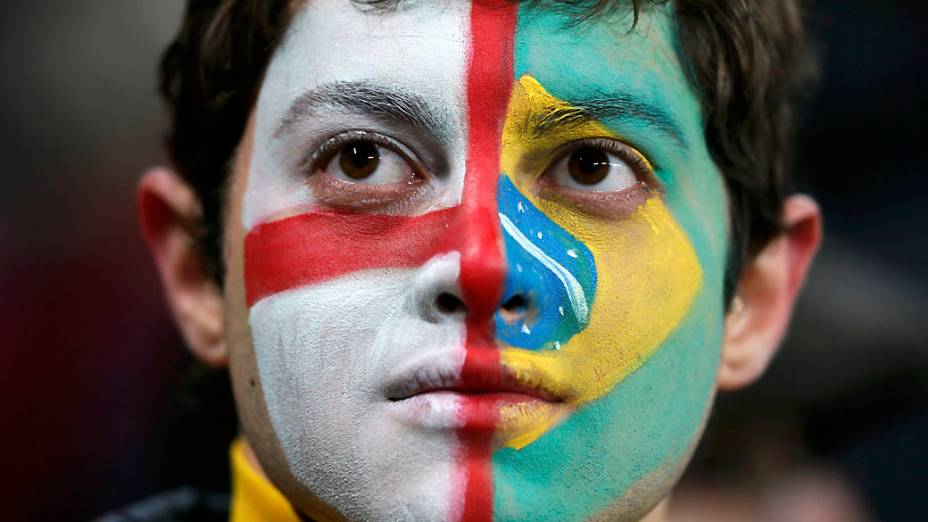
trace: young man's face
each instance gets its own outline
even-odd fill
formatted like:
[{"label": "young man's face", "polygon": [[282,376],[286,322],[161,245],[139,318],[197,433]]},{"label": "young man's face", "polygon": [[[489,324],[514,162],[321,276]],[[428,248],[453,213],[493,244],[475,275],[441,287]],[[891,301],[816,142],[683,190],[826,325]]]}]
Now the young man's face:
[{"label": "young man's face", "polygon": [[226,236],[231,364],[244,430],[268,474],[303,510],[320,501],[352,519],[576,520],[599,516],[639,518],[667,494],[697,440],[714,392],[723,322],[722,282],[727,242],[726,205],[721,178],[707,151],[698,103],[681,70],[669,7],[645,11],[633,32],[626,9],[579,24],[549,8],[490,2],[403,2],[387,12],[364,10],[345,0],[313,0],[301,8],[271,61],[234,172]]}]

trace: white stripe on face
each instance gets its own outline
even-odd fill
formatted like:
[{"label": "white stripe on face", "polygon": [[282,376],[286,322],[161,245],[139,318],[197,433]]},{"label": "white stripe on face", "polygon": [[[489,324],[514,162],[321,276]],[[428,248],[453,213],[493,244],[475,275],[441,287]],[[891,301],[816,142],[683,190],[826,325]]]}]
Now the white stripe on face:
[{"label": "white stripe on face", "polygon": [[420,269],[382,269],[358,272],[312,286],[285,291],[258,301],[249,312],[258,367],[269,415],[293,475],[301,483],[352,520],[446,519],[455,508],[452,498],[458,401],[455,396],[436,394],[404,400],[390,400],[403,381],[397,376],[414,376],[416,367],[427,367],[429,371],[459,375],[464,361],[464,323],[456,317],[435,317],[427,304],[457,279],[460,256],[454,253],[437,257]]},{"label": "white stripe on face", "polygon": [[[459,203],[463,184],[466,134],[465,81],[469,15],[469,4],[436,0],[422,0],[387,13],[369,12],[347,0],[312,0],[297,15],[270,64],[257,102],[254,144],[242,214],[245,229],[285,213],[297,213],[313,207],[313,197],[305,182],[306,174],[304,164],[315,148],[328,138],[343,131],[363,129],[393,134],[402,141],[406,137],[402,131],[376,119],[346,112],[323,111],[315,116],[299,118],[284,134],[278,132],[290,109],[301,95],[336,83],[363,82],[410,94],[425,102],[428,112],[447,123],[444,136],[430,138],[442,144],[447,175],[433,179],[438,191],[430,209],[445,208]],[[422,137],[410,135],[412,142]]]}]

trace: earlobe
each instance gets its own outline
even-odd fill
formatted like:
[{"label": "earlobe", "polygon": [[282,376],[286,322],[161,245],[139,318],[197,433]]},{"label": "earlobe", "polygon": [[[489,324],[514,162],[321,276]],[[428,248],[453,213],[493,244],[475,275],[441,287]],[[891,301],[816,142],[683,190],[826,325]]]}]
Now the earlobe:
[{"label": "earlobe", "polygon": [[154,258],[164,289],[168,303],[187,343],[195,356],[210,366],[221,367],[227,364],[227,353],[223,329],[223,299],[219,288],[203,268],[201,253],[195,235],[200,216],[200,206],[192,190],[174,171],[158,167],[144,174],[138,186],[139,217],[144,238]]},{"label": "earlobe", "polygon": [[726,317],[721,361],[717,381],[719,390],[738,389],[755,381],[764,371],[786,333],[794,304],[821,239],[821,215],[816,203],[807,196],[797,195],[789,197],[784,204],[783,216],[784,232],[772,241],[743,269],[739,282],[737,294]]}]

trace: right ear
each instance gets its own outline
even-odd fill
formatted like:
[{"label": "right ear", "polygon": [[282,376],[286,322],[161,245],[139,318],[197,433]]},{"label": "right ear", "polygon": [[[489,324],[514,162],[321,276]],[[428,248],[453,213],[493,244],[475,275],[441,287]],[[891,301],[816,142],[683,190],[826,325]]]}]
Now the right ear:
[{"label": "right ear", "polygon": [[191,188],[172,169],[156,168],[144,173],[138,187],[139,214],[143,235],[156,263],[168,303],[186,342],[196,357],[209,366],[225,367],[228,359],[223,327],[223,300],[221,292],[216,283],[204,270],[201,250],[194,233],[200,225],[201,207]]}]

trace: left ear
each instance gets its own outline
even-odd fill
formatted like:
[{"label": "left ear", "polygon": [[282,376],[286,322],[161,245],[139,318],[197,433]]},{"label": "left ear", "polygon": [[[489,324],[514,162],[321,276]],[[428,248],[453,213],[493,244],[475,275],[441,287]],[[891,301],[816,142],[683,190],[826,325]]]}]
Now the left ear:
[{"label": "left ear", "polygon": [[783,212],[784,232],[769,243],[742,271],[736,295],[725,320],[721,363],[716,383],[720,390],[734,390],[752,383],[763,373],[787,331],[793,307],[812,260],[820,244],[822,233],[822,218],[817,204],[808,196],[794,195],[785,200]]}]

